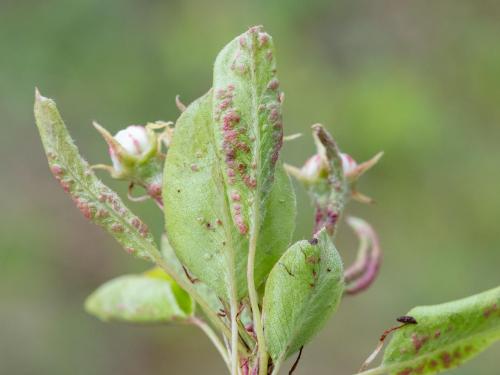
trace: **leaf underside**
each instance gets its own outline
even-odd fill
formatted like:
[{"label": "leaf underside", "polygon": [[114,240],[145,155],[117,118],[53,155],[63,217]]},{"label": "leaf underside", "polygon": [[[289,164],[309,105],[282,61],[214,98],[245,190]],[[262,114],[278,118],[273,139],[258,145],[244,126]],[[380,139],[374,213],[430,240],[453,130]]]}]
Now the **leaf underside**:
[{"label": "leaf underside", "polygon": [[407,326],[396,332],[386,349],[381,368],[386,368],[386,373],[399,375],[422,374],[433,374],[459,366],[485,349],[500,338],[500,287],[463,299],[438,305],[416,307],[407,314],[415,318],[419,324]]},{"label": "leaf underside", "polygon": [[344,287],[342,262],[337,251],[331,242],[324,228],[318,235],[318,243],[314,244],[307,241],[300,241],[291,246],[280,259],[271,272],[267,281],[263,303],[264,329],[268,349],[274,361],[278,361],[289,356],[297,351],[310,340],[322,327],[326,321],[336,309],[341,299]]}]

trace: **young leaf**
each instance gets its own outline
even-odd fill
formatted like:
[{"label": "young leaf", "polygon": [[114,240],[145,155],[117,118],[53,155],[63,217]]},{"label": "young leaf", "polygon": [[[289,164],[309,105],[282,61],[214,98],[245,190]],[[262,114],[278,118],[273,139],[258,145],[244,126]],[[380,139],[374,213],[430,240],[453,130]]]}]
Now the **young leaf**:
[{"label": "young leaf", "polygon": [[70,194],[74,202],[86,218],[107,230],[124,248],[127,252],[144,259],[150,260],[159,254],[153,238],[145,224],[126,207],[116,193],[103,184],[96,176],[88,164],[80,155],[78,150],[70,136],[53,100],[41,96],[37,90],[34,110],[37,125],[48,160],[50,168],[54,176],[58,180],[65,191]]},{"label": "young leaf", "polygon": [[378,368],[366,371],[366,373],[407,375],[414,374],[433,374],[459,366],[485,349],[495,341],[500,339],[500,287],[464,299],[433,306],[424,306],[413,308],[407,315],[414,317],[418,324],[406,326],[397,331],[386,349],[382,365]]},{"label": "young leaf", "polygon": [[317,238],[310,241],[299,241],[289,248],[274,267],[271,272],[267,281],[263,303],[264,328],[268,351],[276,364],[298,350],[309,341],[320,329],[335,310],[341,298],[344,289],[343,276],[343,268],[341,260],[325,229],[318,233]]},{"label": "young leaf", "polygon": [[[252,199],[260,199],[252,193],[232,190],[233,186],[223,176],[227,171],[226,163],[217,154],[220,144],[213,135],[219,131],[219,126],[212,120],[212,90],[206,95],[192,103],[178,119],[174,136],[166,159],[163,192],[166,229],[169,240],[179,260],[186,266],[190,273],[205,283],[222,298],[227,298],[229,294],[229,271],[234,270],[238,287],[238,296],[242,299],[246,294],[246,269],[248,249],[248,237],[246,231],[242,231],[243,213],[248,212]],[[262,283],[271,268],[289,244],[294,226],[295,210],[295,197],[289,178],[279,165],[267,200],[257,248],[255,271],[256,285]],[[231,215],[238,206],[242,216]],[[231,254],[234,259],[234,264],[229,261]]]},{"label": "young leaf", "polygon": [[172,279],[159,269],[155,269],[142,275],[125,275],[109,281],[101,286],[86,300],[85,305],[86,311],[105,321],[110,320],[116,320],[135,323],[153,323],[183,320],[192,316],[194,309],[194,303],[188,294],[181,289]]}]

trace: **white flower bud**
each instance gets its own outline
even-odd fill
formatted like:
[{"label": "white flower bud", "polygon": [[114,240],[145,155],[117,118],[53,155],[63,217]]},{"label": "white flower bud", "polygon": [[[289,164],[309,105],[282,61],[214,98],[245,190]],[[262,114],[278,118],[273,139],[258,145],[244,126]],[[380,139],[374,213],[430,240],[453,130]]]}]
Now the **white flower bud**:
[{"label": "white flower bud", "polygon": [[[156,141],[147,130],[144,126],[132,125],[125,129],[121,130],[113,137],[120,145],[127,154],[127,156],[131,156],[140,159],[147,154],[151,152],[152,148],[156,147]],[[120,172],[123,170],[123,166],[119,156],[114,148],[110,146],[109,151],[115,171]]]}]

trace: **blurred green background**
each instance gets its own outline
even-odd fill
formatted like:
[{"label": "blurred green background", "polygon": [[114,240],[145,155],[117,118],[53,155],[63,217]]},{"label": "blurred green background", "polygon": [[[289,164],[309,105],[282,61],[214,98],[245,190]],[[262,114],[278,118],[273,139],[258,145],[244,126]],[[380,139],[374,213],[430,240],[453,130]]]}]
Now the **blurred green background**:
[{"label": "blurred green background", "polygon": [[[284,108],[286,133],[303,132],[307,136],[286,145],[283,159],[298,166],[314,151],[308,128],[313,122],[325,123],[334,134],[343,150],[363,161],[381,149],[386,152],[382,162],[363,179],[361,189],[378,201],[371,207],[353,203],[348,210],[373,222],[380,235],[385,255],[380,278],[369,291],[355,298],[346,298],[334,318],[305,351],[296,374],[352,374],[372,350],[380,333],[414,305],[440,303],[494,287],[500,283],[500,167],[500,3],[495,1],[274,1],[44,0],[0,0],[0,151],[1,161],[0,210],[0,374],[32,375],[87,374],[221,374],[225,369],[206,338],[192,327],[142,327],[103,323],[83,313],[83,299],[102,282],[117,275],[144,270],[148,265],[130,258],[101,230],[87,222],[49,174],[32,115],[34,85],[45,95],[55,99],[82,153],[93,163],[108,162],[106,147],[90,124],[94,118],[114,132],[129,124],[161,119],[174,121],[179,114],[173,102],[177,93],[187,103],[204,93],[210,87],[212,62],[223,45],[251,25],[263,23],[276,40],[280,80],[287,97]],[[452,374],[498,374],[499,345],[495,346]],[[297,186],[300,210],[296,238],[309,237],[312,210],[303,190]],[[153,204],[129,204],[145,217],[157,236],[162,230],[162,216]],[[347,262],[354,257],[355,238],[344,225],[337,244]],[[105,181],[122,193],[126,187],[104,176]]]}]

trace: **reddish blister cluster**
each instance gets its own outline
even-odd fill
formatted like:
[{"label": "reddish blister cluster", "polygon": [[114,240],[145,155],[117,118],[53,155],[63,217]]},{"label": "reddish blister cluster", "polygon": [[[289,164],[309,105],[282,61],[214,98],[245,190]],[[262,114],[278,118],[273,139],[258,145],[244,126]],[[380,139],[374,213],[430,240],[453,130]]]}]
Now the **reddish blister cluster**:
[{"label": "reddish blister cluster", "polygon": [[141,235],[142,237],[146,237],[149,233],[149,230],[146,224],[143,222],[137,217],[133,217],[130,222],[133,227],[136,228]]},{"label": "reddish blister cluster", "polygon": [[73,201],[77,207],[81,212],[85,218],[89,220],[93,218],[94,214],[95,208],[85,200],[78,197],[72,197]]},{"label": "reddish blister cluster", "polygon": [[[276,70],[274,66],[268,67],[269,80],[263,89],[257,90],[255,99],[257,103],[257,118],[247,115],[238,107],[239,103],[235,98],[241,75],[253,75],[257,73],[253,61],[270,59],[272,64],[272,55],[270,36],[264,32],[261,27],[254,27],[237,39],[236,49],[231,57],[230,69],[234,74],[234,81],[222,87],[216,88],[214,95],[214,118],[217,123],[221,138],[221,151],[226,167],[224,172],[227,183],[232,186],[229,198],[233,204],[232,211],[234,221],[240,233],[245,234],[248,230],[248,226],[245,220],[244,206],[234,204],[241,201],[245,195],[241,192],[255,190],[259,184],[265,184],[273,179],[273,170],[278,159],[283,140],[283,131],[280,104],[279,82],[275,76]],[[262,182],[257,181],[258,167],[262,170],[269,170],[269,174],[262,176]],[[267,151],[263,155],[261,149],[255,151],[256,137],[260,137],[259,146]],[[258,121],[258,128],[254,128],[255,124],[250,124],[246,121]]]},{"label": "reddish blister cluster", "polygon": [[233,206],[234,216],[234,220],[236,225],[238,229],[241,234],[246,234],[248,231],[248,227],[245,222],[241,212],[241,207],[238,203]]},{"label": "reddish blister cluster", "polygon": [[[53,164],[50,168],[52,173],[63,189],[66,193],[70,193],[71,187],[72,182],[71,179],[67,178],[64,173],[64,169],[60,166],[56,164]],[[48,153],[49,160],[51,159],[49,154]]]},{"label": "reddish blister cluster", "polygon": [[[245,129],[240,125],[241,118],[233,104],[235,86],[230,84],[225,88],[216,91],[216,99],[220,99],[215,112],[216,118],[220,123],[220,129],[222,137],[222,144],[221,146],[226,166],[225,174],[229,185],[236,185],[238,178],[242,181],[249,187],[255,187],[256,183],[255,178],[249,175],[247,164],[244,160],[249,158],[241,156],[250,154],[251,149],[245,136]],[[245,222],[240,204],[233,207],[233,214],[235,223],[241,233],[244,234],[249,230]],[[239,191],[235,189],[231,194],[231,201],[241,201],[241,195]]]}]

